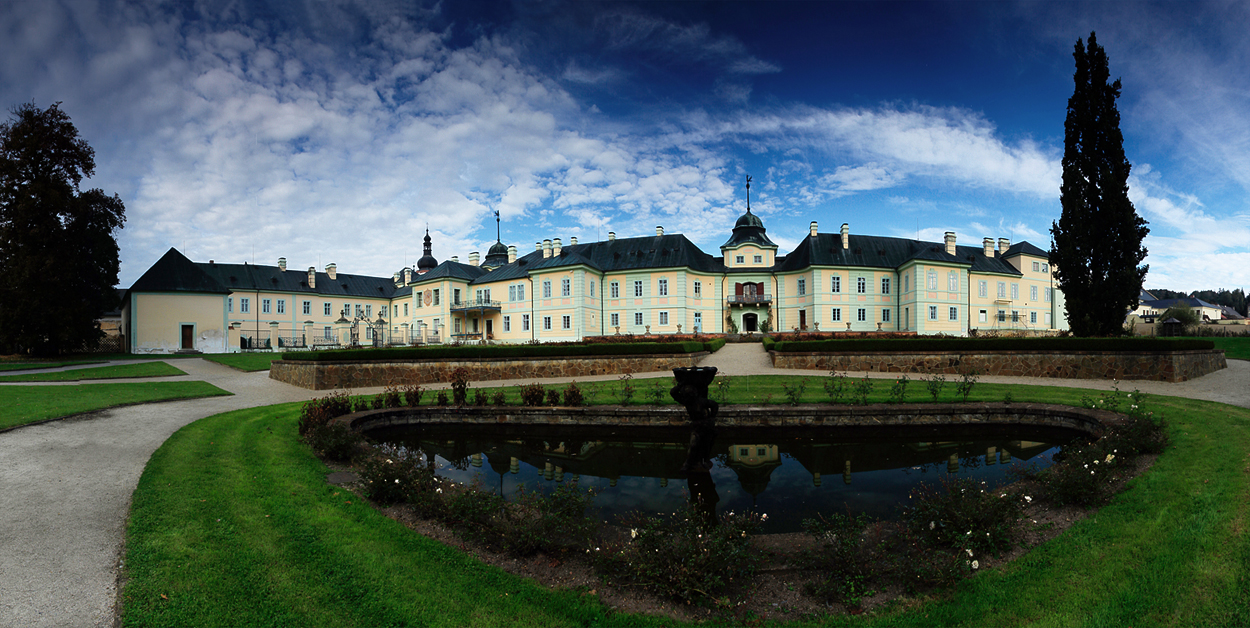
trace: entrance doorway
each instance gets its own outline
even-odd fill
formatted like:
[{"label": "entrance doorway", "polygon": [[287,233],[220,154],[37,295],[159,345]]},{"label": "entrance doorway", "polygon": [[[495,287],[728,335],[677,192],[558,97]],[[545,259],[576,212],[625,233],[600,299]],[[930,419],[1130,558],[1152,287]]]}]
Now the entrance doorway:
[{"label": "entrance doorway", "polygon": [[743,331],[752,333],[758,331],[758,319],[757,314],[751,313],[743,315],[742,319],[743,323]]},{"label": "entrance doorway", "polygon": [[188,350],[194,350],[194,325],[181,325],[181,349]]},{"label": "entrance doorway", "polygon": [[800,330],[807,330],[807,319],[805,310],[799,310],[799,324]]},{"label": "entrance doorway", "polygon": [[485,332],[488,339],[493,337],[493,321],[488,319],[485,323]]}]

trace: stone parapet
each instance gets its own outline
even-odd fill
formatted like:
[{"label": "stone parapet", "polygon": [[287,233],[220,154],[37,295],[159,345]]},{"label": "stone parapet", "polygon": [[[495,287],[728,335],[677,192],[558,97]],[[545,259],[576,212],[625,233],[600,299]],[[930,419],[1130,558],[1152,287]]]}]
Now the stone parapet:
[{"label": "stone parapet", "polygon": [[[751,406],[727,405],[721,407],[716,420],[716,427],[866,427],[870,428],[990,425],[1021,425],[1072,429],[1091,434],[1099,434],[1104,426],[1120,420],[1121,415],[1106,411],[1051,404],[991,403],[834,405],[819,404]],[[690,425],[684,408],[679,406],[501,407],[488,406],[440,407],[422,406],[363,411],[337,418],[361,433],[384,428],[442,425],[545,426],[681,427]]]},{"label": "stone parapet", "polygon": [[958,374],[974,371],[981,375],[1086,379],[1150,380],[1181,383],[1228,367],[1223,350],[1204,350],[1119,352],[1090,351],[1086,352],[906,352],[822,353],[792,353],[770,352],[775,368],[808,370],[932,374]]},{"label": "stone parapet", "polygon": [[269,373],[271,379],[313,390],[411,385],[448,382],[453,371],[460,367],[468,368],[470,381],[518,380],[666,371],[679,367],[694,367],[707,351],[686,354],[609,356],[525,359],[509,358],[490,358],[466,360],[405,360],[386,362],[315,361],[279,360],[272,363]]}]

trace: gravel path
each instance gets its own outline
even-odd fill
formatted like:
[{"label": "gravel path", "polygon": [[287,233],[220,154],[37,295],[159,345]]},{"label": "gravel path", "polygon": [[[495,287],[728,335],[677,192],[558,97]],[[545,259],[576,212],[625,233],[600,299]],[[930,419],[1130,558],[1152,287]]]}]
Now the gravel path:
[{"label": "gravel path", "polygon": [[[193,421],[225,411],[319,397],[326,391],[308,391],[270,380],[267,372],[245,373],[202,359],[179,359],[175,364],[189,375],[176,380],[203,380],[231,392],[233,396],[129,406],[27,427],[0,434],[0,626],[112,626],[115,620],[116,580],[123,544],[123,532],[131,496],[149,456],[176,430]],[[1229,360],[1229,369],[1186,383],[1122,382],[1121,389],[1205,399],[1250,408],[1250,362]],[[814,375],[813,371],[774,370],[760,344],[730,344],[702,361],[732,376],[759,374]],[[984,377],[979,381],[1111,389],[1111,381]],[[615,380],[616,376],[580,377],[578,381]],[[512,385],[533,380],[481,383],[485,386]],[[372,395],[381,389],[361,389],[353,392]],[[668,373],[646,373],[637,377],[663,377]],[[563,383],[567,379],[542,379],[541,383]],[[870,377],[889,378],[893,375],[872,373]],[[161,381],[156,379],[110,381]]]}]

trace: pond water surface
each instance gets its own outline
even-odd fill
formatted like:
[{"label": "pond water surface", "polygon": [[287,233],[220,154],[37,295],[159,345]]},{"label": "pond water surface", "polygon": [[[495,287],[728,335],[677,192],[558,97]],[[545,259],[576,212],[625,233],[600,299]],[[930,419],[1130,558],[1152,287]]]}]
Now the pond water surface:
[{"label": "pond water surface", "polygon": [[711,469],[706,473],[683,473],[691,441],[690,428],[576,428],[481,426],[427,426],[370,431],[371,437],[416,449],[437,459],[442,476],[458,482],[480,481],[483,486],[511,497],[519,487],[548,491],[559,483],[577,482],[578,487],[595,490],[597,511],[606,521],[630,511],[672,512],[686,507],[691,495],[698,495],[720,513],[749,510],[769,514],[762,533],[801,531],[800,521],[824,512],[863,513],[883,519],[896,518],[912,490],[922,483],[936,484],[946,477],[963,477],[986,483],[990,489],[1016,481],[1011,471],[1026,466],[1047,467],[1056,448],[1082,435],[1070,430],[1021,426],[921,427],[902,429],[830,428],[720,428],[711,441]]}]

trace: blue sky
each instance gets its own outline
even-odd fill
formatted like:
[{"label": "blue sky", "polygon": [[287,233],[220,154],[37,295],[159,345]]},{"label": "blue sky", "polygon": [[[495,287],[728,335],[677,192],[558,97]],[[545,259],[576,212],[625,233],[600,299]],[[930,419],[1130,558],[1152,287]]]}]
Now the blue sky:
[{"label": "blue sky", "polygon": [[1186,290],[1247,287],[1250,277],[1250,3],[770,2],[397,2],[359,1],[46,2],[0,1],[0,105],[60,103],[96,151],[97,174],[88,184],[122,196],[129,221],[120,236],[124,288],[172,245],[197,261],[274,263],[282,255],[297,270],[337,262],[340,272],[387,275],[418,259],[427,223],[440,260],[487,249],[495,240],[494,209],[502,212],[503,241],[527,252],[542,238],[592,240],[652,234],[656,225],[684,234],[713,255],[745,207],[743,179],[753,176],[752,205],[784,252],[806,233],[811,220],[830,233],[846,221],[855,233],[936,240],[952,229],[962,245],[1003,237],[1048,248],[1050,224],[1058,218],[1064,116],[1072,85],[1074,42],[1094,30],[1124,88],[1120,104],[1126,154],[1134,166],[1129,195],[1150,226],[1147,286]]}]

